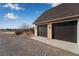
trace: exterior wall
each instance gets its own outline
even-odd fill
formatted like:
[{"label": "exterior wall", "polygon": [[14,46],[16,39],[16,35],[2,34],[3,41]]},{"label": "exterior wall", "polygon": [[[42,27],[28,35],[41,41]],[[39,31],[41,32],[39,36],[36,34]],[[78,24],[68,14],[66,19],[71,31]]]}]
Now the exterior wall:
[{"label": "exterior wall", "polygon": [[47,29],[47,35],[49,39],[52,39],[52,24],[50,24],[52,23],[48,24]]},{"label": "exterior wall", "polygon": [[77,44],[79,44],[79,19],[77,19]]},{"label": "exterior wall", "polygon": [[35,36],[37,36],[37,25],[34,25],[34,28]]},{"label": "exterior wall", "polygon": [[[48,23],[47,26],[47,38],[52,39],[52,35],[53,37],[52,32],[52,23]],[[79,44],[79,20],[77,20],[77,30],[76,28],[77,32],[77,37],[76,35],[77,39],[77,43]],[[36,24],[34,27],[35,32],[35,36],[38,36],[38,26]],[[53,39],[55,39],[54,37]]]}]

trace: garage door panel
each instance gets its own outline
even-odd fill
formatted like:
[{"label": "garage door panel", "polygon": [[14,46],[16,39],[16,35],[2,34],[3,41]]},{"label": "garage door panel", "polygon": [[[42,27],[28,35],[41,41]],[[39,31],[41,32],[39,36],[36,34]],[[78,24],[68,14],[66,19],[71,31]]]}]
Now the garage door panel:
[{"label": "garage door panel", "polygon": [[71,22],[67,22],[55,24],[53,24],[54,31],[54,35],[55,39],[63,40],[66,41],[75,42],[76,44],[77,40],[77,21],[73,21]]},{"label": "garage door panel", "polygon": [[38,28],[38,36],[48,37],[47,36],[47,25],[39,25]]}]

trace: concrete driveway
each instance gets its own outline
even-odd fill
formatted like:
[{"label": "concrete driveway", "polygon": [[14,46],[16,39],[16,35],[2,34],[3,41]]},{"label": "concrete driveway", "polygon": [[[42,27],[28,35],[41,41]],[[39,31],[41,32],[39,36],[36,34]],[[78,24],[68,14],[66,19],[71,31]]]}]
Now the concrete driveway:
[{"label": "concrete driveway", "polygon": [[26,35],[21,35],[17,36],[13,34],[6,34],[0,33],[0,55],[3,56],[76,56],[76,54],[63,50],[55,47],[51,46],[48,45],[37,41],[29,38],[30,37],[24,36]]}]

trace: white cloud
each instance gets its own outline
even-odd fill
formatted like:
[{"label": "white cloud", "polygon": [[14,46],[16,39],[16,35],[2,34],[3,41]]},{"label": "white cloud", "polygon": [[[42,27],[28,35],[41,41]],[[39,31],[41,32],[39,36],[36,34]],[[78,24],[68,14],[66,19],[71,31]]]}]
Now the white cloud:
[{"label": "white cloud", "polygon": [[61,4],[62,3],[51,3],[51,6],[54,7]]},{"label": "white cloud", "polygon": [[5,8],[8,8],[18,10],[23,10],[25,9],[21,7],[17,4],[13,4],[9,3],[2,6]]},{"label": "white cloud", "polygon": [[8,13],[4,15],[4,18],[10,20],[14,20],[18,18],[15,14],[11,13]]}]

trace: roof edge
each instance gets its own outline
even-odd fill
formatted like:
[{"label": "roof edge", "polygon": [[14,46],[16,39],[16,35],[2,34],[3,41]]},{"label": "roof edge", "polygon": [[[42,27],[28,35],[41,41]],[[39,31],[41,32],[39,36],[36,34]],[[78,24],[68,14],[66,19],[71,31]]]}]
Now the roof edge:
[{"label": "roof edge", "polygon": [[[79,15],[73,15],[75,16],[71,16],[60,18],[52,20],[40,22],[38,24],[42,23],[46,23],[56,21],[61,21],[63,19],[67,19],[72,18],[79,17]],[[36,24],[38,23],[33,23]]]},{"label": "roof edge", "polygon": [[50,8],[42,13],[32,24],[35,24],[39,17],[45,13],[46,12],[53,8],[55,8],[60,5],[64,3],[61,3],[57,5],[51,8]]}]

